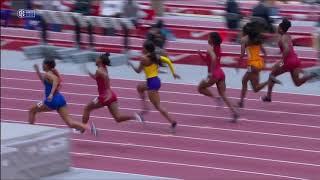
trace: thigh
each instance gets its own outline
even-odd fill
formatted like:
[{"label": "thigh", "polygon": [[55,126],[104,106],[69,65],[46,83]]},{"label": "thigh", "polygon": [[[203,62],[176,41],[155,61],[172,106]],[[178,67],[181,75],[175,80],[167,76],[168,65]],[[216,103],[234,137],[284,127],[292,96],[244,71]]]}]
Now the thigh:
[{"label": "thigh", "polygon": [[160,96],[158,91],[150,90],[149,89],[148,94],[149,98],[151,103],[155,106],[158,106],[160,103]]},{"label": "thigh", "polygon": [[226,89],[226,87],[225,80],[219,80],[221,81],[217,82],[217,88],[220,95],[220,96],[224,96]]},{"label": "thigh", "polygon": [[141,82],[143,83],[139,83],[137,86],[137,88],[139,92],[143,92],[149,89],[148,88],[148,87],[146,82]]},{"label": "thigh", "polygon": [[299,68],[295,68],[297,69],[292,69],[294,70],[290,71],[291,76],[293,80],[298,79],[299,79],[299,77],[300,73],[304,72]]},{"label": "thigh", "polygon": [[219,81],[212,78],[208,77],[208,78],[201,81],[199,85],[199,88],[208,88],[212,86],[218,82]]},{"label": "thigh", "polygon": [[259,77],[260,73],[260,70],[253,68],[252,69],[252,73],[251,71],[250,76],[249,78],[252,86],[257,86],[259,84],[260,76]]},{"label": "thigh", "polygon": [[278,76],[286,72],[287,72],[285,68],[284,69],[284,65],[283,62],[279,62],[275,64],[272,69],[271,75],[276,76]]},{"label": "thigh", "polygon": [[248,69],[248,70],[244,75],[242,79],[242,83],[245,84],[250,80],[251,74],[251,70]]},{"label": "thigh", "polygon": [[72,120],[69,114],[68,110],[66,106],[59,108],[57,111],[62,119],[66,124],[70,125],[70,123]]},{"label": "thigh", "polygon": [[117,102],[112,102],[114,103],[111,103],[108,107],[110,113],[113,117],[114,118],[120,117],[119,116],[119,107]]},{"label": "thigh", "polygon": [[95,98],[90,102],[86,105],[86,108],[90,110],[98,109],[104,107],[104,105],[99,102],[99,98],[97,97]]}]

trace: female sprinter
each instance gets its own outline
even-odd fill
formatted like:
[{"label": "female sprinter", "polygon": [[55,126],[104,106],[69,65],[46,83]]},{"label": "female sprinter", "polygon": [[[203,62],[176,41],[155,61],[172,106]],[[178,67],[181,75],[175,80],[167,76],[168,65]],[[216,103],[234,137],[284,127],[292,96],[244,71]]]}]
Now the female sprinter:
[{"label": "female sprinter", "polygon": [[199,93],[212,98],[216,98],[208,88],[214,85],[215,84],[217,85],[218,91],[223,100],[230,109],[233,115],[233,120],[230,122],[236,122],[239,117],[239,115],[236,111],[235,109],[226,96],[225,92],[226,88],[225,79],[225,75],[221,67],[220,61],[221,57],[221,48],[220,46],[222,42],[222,40],[219,34],[215,32],[209,33],[209,37],[208,41],[209,47],[207,50],[206,58],[199,50],[199,54],[202,59],[207,63],[208,67],[208,75],[207,79],[201,81],[198,87],[198,89]]},{"label": "female sprinter", "polygon": [[97,58],[96,61],[97,70],[96,70],[95,74],[90,73],[88,69],[86,69],[86,70],[90,77],[94,79],[96,81],[99,95],[92,102],[88,103],[84,109],[82,121],[85,125],[86,124],[88,123],[91,111],[107,106],[109,110],[109,111],[115,120],[118,123],[130,120],[138,120],[142,122],[142,120],[139,115],[135,112],[135,116],[125,116],[120,114],[119,111],[118,103],[116,94],[111,90],[110,84],[110,80],[108,74],[107,66],[111,66],[110,65],[109,53],[106,53]]},{"label": "female sprinter", "polygon": [[301,63],[294,50],[292,41],[290,36],[287,32],[288,30],[291,26],[291,22],[287,19],[283,19],[283,21],[279,24],[278,28],[278,32],[280,35],[280,39],[278,43],[280,49],[282,53],[282,60],[279,62],[274,66],[270,75],[267,95],[261,99],[265,102],[271,102],[272,90],[275,83],[271,78],[276,77],[284,73],[289,72],[290,72],[293,81],[296,86],[300,86],[309,80],[310,80],[318,75],[313,73],[313,74],[302,76],[304,77],[299,77],[299,76],[302,71],[300,67]]},{"label": "female sprinter", "polygon": [[[248,69],[244,76],[243,75],[242,84],[242,89],[241,94],[240,101],[238,104],[241,109],[244,105],[244,99],[246,95],[248,81],[250,81],[254,92],[258,92],[262,89],[267,85],[268,85],[268,79],[267,81],[260,84],[259,81],[259,76],[260,72],[264,67],[264,59],[266,56],[266,52],[263,46],[262,42],[262,38],[259,32],[258,31],[258,24],[254,22],[251,22],[246,24],[243,29],[243,34],[245,35],[241,40],[241,50],[240,61],[242,61],[246,50],[248,58],[247,63]],[[280,81],[279,81],[274,78],[272,78],[273,82],[281,84],[280,83]],[[260,52],[264,53],[264,58],[260,56]]]},{"label": "female sprinter", "polygon": [[[42,68],[45,73],[43,76],[40,72],[38,65],[34,65],[35,70],[39,78],[43,83],[45,87],[45,100],[33,106],[29,111],[29,123],[34,125],[35,121],[35,117],[37,113],[42,112],[46,112],[56,110],[65,122],[70,128],[74,128],[79,131],[83,132],[87,129],[86,125],[71,119],[67,110],[67,105],[64,97],[59,91],[61,84],[61,78],[58,72],[55,68],[56,65],[54,60],[47,57],[43,62]],[[96,136],[96,130],[93,124],[91,124],[91,132]]]},{"label": "female sprinter", "polygon": [[168,64],[174,78],[180,78],[179,75],[175,74],[173,66],[171,62],[168,58],[162,56],[158,58],[155,51],[155,45],[150,41],[146,41],[143,46],[143,54],[139,67],[135,67],[133,64],[129,63],[130,66],[138,73],[142,72],[142,70],[144,70],[147,80],[147,82],[142,83],[138,85],[137,90],[142,100],[144,110],[142,111],[141,115],[147,113],[148,109],[145,98],[145,91],[148,91],[148,95],[151,102],[154,106],[171,124],[172,131],[173,130],[174,130],[177,124],[177,122],[171,119],[171,118],[168,113],[165,109],[161,107],[160,102],[159,90],[161,86],[161,82],[159,77],[158,76],[159,70],[159,66],[160,66],[162,62]]}]

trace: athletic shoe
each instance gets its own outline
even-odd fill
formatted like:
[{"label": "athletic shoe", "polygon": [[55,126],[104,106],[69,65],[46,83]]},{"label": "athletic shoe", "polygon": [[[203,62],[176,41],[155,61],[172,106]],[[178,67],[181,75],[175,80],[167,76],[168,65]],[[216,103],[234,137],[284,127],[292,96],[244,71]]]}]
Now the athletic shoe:
[{"label": "athletic shoe", "polygon": [[72,129],[72,132],[76,134],[83,134],[85,132],[81,132],[81,131],[76,129]]},{"label": "athletic shoe", "polygon": [[237,123],[238,120],[240,116],[238,113],[234,113],[232,116],[232,120],[229,122],[233,123]]},{"label": "athletic shoe", "polygon": [[173,133],[175,133],[176,125],[177,127],[177,122],[173,122],[171,125],[171,129]]},{"label": "athletic shoe", "polygon": [[91,129],[91,134],[93,134],[96,138],[98,134],[98,131],[95,126],[95,124],[91,121],[90,125]]},{"label": "athletic shoe", "polygon": [[144,119],[140,114],[136,113],[134,115],[136,120],[142,123],[144,123],[145,120]]},{"label": "athletic shoe", "polygon": [[243,108],[244,107],[244,103],[240,101],[240,102],[237,103],[237,104],[239,108]]},{"label": "athletic shoe", "polygon": [[260,98],[263,102],[271,102],[271,98],[267,96],[264,96]]}]

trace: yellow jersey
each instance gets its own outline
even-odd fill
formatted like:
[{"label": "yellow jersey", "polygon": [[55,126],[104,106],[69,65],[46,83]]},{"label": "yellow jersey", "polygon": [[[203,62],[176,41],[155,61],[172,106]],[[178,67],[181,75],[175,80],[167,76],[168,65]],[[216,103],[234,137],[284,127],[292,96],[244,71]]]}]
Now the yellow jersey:
[{"label": "yellow jersey", "polygon": [[[158,69],[158,67],[159,69],[158,64],[152,64],[148,66],[144,66],[144,69],[143,67],[146,77],[146,78],[150,78],[157,77],[158,75],[158,71],[159,73]],[[174,68],[172,63],[170,59],[164,56],[160,56],[160,60],[165,63],[168,64],[169,67],[172,74],[176,73],[174,72]]]}]

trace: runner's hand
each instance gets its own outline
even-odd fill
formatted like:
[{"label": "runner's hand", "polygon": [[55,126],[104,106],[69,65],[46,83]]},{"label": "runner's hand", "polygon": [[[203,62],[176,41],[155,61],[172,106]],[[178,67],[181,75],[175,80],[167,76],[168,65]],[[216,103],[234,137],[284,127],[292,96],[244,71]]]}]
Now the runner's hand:
[{"label": "runner's hand", "polygon": [[53,98],[53,95],[51,93],[47,98],[48,101],[51,102]]},{"label": "runner's hand", "polygon": [[181,77],[177,74],[173,74],[174,79],[181,79]]},{"label": "runner's hand", "polygon": [[33,66],[36,71],[39,71],[39,67],[38,64],[34,64],[34,66]]}]

